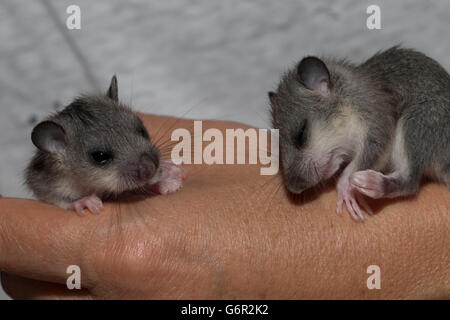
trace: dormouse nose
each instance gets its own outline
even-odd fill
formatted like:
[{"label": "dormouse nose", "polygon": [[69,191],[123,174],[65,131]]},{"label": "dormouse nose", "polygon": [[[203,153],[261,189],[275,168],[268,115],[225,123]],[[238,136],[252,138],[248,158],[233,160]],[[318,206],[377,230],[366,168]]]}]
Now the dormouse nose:
[{"label": "dormouse nose", "polygon": [[291,193],[298,194],[302,193],[304,190],[308,188],[308,183],[301,176],[294,174],[290,173],[286,173],[284,177],[286,187]]},{"label": "dormouse nose", "polygon": [[142,154],[141,153],[138,164],[138,176],[140,180],[145,180],[149,179],[154,175],[156,171],[159,166],[159,157],[155,154],[146,152]]}]

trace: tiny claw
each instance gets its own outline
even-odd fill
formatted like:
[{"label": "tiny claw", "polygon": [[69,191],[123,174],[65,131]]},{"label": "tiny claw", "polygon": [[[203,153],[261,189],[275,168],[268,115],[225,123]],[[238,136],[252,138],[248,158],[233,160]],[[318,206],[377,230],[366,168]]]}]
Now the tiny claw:
[{"label": "tiny claw", "polygon": [[337,212],[338,214],[342,214],[342,203],[343,203],[342,199],[339,199],[337,203]]},{"label": "tiny claw", "polygon": [[358,203],[362,204],[361,205],[364,209],[369,215],[373,215],[373,212],[365,199],[361,194],[357,192],[356,195]]},{"label": "tiny claw", "polygon": [[365,210],[370,213],[372,212],[369,207],[365,201],[354,186],[350,182],[348,177],[344,176],[338,183],[337,187],[338,195],[337,211],[339,214],[342,213],[342,203],[344,202],[351,217],[356,221],[364,221],[365,217],[359,205]]},{"label": "tiny claw", "polygon": [[354,210],[355,210],[357,214],[361,220],[365,220],[365,218],[363,214],[362,213],[357,201],[355,199],[351,199],[351,201],[350,201]]},{"label": "tiny claw", "polygon": [[355,212],[351,204],[349,199],[347,199],[349,198],[345,199],[345,201],[347,209],[354,220],[356,221],[360,220],[360,218]]}]

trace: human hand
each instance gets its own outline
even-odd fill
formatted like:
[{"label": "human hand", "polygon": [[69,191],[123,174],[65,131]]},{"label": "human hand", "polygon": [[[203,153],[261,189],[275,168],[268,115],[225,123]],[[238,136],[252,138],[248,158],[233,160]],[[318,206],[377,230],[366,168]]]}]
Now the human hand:
[{"label": "human hand", "polygon": [[[102,213],[81,218],[72,212],[31,200],[0,198],[0,268],[3,272],[2,283],[6,291],[14,298],[38,299],[47,298],[122,299],[183,298],[188,299],[241,298],[295,299],[310,298],[450,298],[450,235],[450,208],[449,191],[436,183],[423,186],[418,196],[412,199],[373,203],[379,206],[378,214],[361,223],[355,223],[346,215],[335,215],[336,192],[331,188],[304,197],[300,203],[287,196],[279,176],[260,176],[258,165],[185,165],[188,175],[183,189],[168,196],[157,196],[134,202],[106,203]],[[192,121],[144,115],[143,119],[154,141],[169,141],[171,128],[191,128]],[[367,267],[373,264],[381,267],[382,290],[367,290]],[[68,265],[79,265],[83,290],[68,290],[66,284]],[[246,126],[228,122],[203,121],[203,130],[213,127],[222,130]],[[169,145],[163,142],[163,154],[167,155]]]}]

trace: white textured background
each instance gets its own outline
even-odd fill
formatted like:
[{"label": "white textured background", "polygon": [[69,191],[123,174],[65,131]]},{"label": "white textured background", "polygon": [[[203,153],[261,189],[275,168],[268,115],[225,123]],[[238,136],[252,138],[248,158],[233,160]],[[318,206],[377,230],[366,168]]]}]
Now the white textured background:
[{"label": "white textured background", "polygon": [[[450,71],[450,0],[426,1],[422,0],[396,1],[343,1],[203,0],[138,1],[108,0],[0,0],[0,194],[7,196],[29,196],[21,184],[21,173],[33,150],[29,135],[34,121],[53,111],[55,103],[65,104],[77,93],[92,91],[95,85],[105,89],[111,76],[117,73],[119,81],[119,94],[125,102],[132,102],[135,109],[154,113],[197,118],[231,119],[263,127],[270,125],[268,121],[266,92],[274,88],[282,71],[307,54],[329,54],[361,61],[380,49],[400,43],[420,50],[441,62],[446,69]],[[58,20],[65,26],[66,7],[71,4],[80,5],[82,12],[82,30],[60,32],[57,26]],[[369,31],[366,27],[366,9],[371,3],[381,6],[382,30]],[[0,299],[7,297],[0,290]]]}]

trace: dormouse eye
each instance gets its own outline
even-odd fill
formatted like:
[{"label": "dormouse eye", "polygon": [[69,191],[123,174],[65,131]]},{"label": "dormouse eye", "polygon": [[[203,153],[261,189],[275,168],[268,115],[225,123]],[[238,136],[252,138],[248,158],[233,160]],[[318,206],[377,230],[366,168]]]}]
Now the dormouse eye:
[{"label": "dormouse eye", "polygon": [[294,137],[294,143],[297,148],[300,148],[305,144],[307,136],[307,131],[306,133],[307,125],[307,119],[303,120],[299,129],[297,132]]},{"label": "dormouse eye", "polygon": [[144,129],[146,128],[142,126],[138,128],[138,134],[140,135],[144,138],[148,140],[149,140],[149,135],[146,129]]},{"label": "dormouse eye", "polygon": [[112,161],[113,157],[113,155],[111,152],[103,151],[95,151],[90,154],[94,164],[101,166],[105,165],[111,161]]}]

